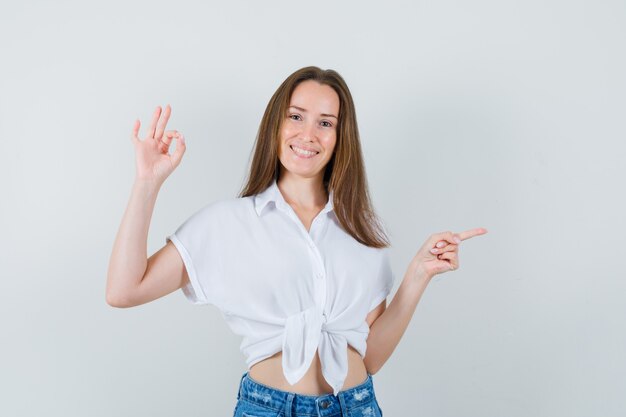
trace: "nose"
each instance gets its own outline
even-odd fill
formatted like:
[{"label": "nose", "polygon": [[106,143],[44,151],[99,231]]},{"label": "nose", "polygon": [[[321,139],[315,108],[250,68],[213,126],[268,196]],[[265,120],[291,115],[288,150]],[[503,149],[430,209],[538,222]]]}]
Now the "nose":
[{"label": "nose", "polygon": [[308,123],[304,123],[301,134],[304,141],[312,142],[314,139],[316,135],[316,129],[315,131],[316,126],[314,122],[306,122]]}]

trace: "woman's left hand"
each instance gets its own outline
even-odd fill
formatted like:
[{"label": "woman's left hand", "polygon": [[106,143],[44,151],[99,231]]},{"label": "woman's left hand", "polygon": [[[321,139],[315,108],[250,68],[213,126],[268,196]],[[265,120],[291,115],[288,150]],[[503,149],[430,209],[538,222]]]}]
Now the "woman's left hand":
[{"label": "woman's left hand", "polygon": [[470,230],[458,233],[453,233],[449,231],[434,234],[430,236],[414,257],[409,267],[413,275],[418,278],[424,278],[429,280],[434,276],[438,274],[458,269],[459,265],[458,253],[458,249],[460,242],[479,235],[487,233],[487,230],[483,228],[476,228]]}]

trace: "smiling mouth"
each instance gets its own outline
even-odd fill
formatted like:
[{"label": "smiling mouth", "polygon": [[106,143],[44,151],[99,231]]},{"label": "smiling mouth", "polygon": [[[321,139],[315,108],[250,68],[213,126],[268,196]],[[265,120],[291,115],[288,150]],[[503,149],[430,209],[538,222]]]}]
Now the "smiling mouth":
[{"label": "smiling mouth", "polygon": [[290,145],[290,147],[295,154],[300,157],[305,158],[310,158],[315,156],[320,153],[318,152],[308,151],[297,147],[293,145]]}]

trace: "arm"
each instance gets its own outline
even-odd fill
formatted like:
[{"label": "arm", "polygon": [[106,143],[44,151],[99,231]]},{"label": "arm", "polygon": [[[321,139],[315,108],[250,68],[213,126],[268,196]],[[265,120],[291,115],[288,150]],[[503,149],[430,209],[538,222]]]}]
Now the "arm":
[{"label": "arm", "polygon": [[[390,304],[372,323],[367,341],[367,349],[364,362],[369,373],[373,375],[379,370],[389,358],[400,341],[415,311],[417,305],[430,280],[428,276],[413,276],[408,270]],[[378,308],[369,314],[375,313]]]},{"label": "arm", "polygon": [[399,288],[390,304],[378,318],[371,317],[384,303],[368,314],[368,318],[373,320],[367,342],[367,349],[364,361],[369,373],[373,374],[378,372],[394,351],[405,331],[415,311],[417,304],[430,281],[435,275],[458,269],[459,265],[458,256],[458,246],[460,242],[469,238],[487,233],[485,228],[477,228],[460,233],[444,232],[431,235],[423,245],[411,261]]},{"label": "arm", "polygon": [[136,181],[124,216],[114,243],[107,276],[106,301],[109,305],[116,307],[130,307],[146,303],[175,291],[185,284],[189,279],[181,257],[174,245],[170,241],[147,260],[147,238],[149,226],[158,192],[158,188],[140,181]]},{"label": "arm", "polygon": [[[147,234],[159,190],[164,181],[179,164],[185,149],[185,142],[177,131],[165,131],[165,127],[170,115],[169,105],[162,116],[160,106],[155,110],[147,137],[141,141],[138,136],[140,121],[136,120],[131,137],[136,153],[136,177],[132,189],[132,193],[115,240],[108,268],[106,288],[106,301],[109,305],[117,307],[127,307],[144,303],[169,293],[184,284],[185,270],[182,261],[173,244],[169,243],[147,260]],[[176,151],[171,155],[167,152],[173,138],[177,139]]]},{"label": "arm", "polygon": [[153,185],[143,181],[135,181],[132,188],[132,193],[117,234],[115,240],[111,256],[107,275],[106,298],[107,303],[113,306],[124,304],[124,300],[139,284],[144,275],[147,268],[147,239],[149,227],[159,189],[158,185]]}]

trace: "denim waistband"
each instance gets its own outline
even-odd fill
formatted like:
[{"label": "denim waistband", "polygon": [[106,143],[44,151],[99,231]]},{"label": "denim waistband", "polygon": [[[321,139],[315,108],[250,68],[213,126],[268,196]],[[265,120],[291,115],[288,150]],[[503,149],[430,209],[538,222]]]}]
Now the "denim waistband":
[{"label": "denim waistband", "polygon": [[280,390],[263,384],[251,378],[247,370],[241,377],[239,391],[237,397],[273,410],[278,412],[284,409],[286,417],[292,414],[308,414],[312,416],[330,416],[335,414],[348,415],[347,411],[355,407],[361,407],[372,401],[375,395],[372,376],[368,373],[365,381],[359,385],[340,391],[335,395],[331,393],[319,395],[308,395]]}]

